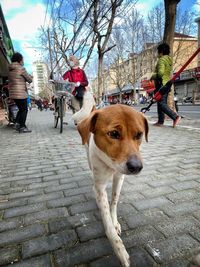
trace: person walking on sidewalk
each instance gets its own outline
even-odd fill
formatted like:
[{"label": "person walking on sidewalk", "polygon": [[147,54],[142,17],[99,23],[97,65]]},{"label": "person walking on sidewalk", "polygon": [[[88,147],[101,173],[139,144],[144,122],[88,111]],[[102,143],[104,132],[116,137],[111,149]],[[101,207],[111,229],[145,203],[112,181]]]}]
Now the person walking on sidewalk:
[{"label": "person walking on sidewalk", "polygon": [[[157,47],[158,55],[158,61],[156,65],[155,70],[150,79],[150,80],[154,80],[155,86],[155,90],[154,94],[159,91],[160,88],[164,85],[171,79],[172,65],[172,58],[169,56],[170,52],[170,48],[168,44],[164,43],[162,43]],[[178,115],[172,110],[171,110],[167,104],[167,100],[169,92],[165,92],[162,96],[161,100],[157,103],[158,121],[153,125],[156,126],[163,126],[165,117],[165,114],[173,120],[173,127],[174,127],[180,122],[181,118],[182,117]]]},{"label": "person walking on sidewalk", "polygon": [[20,53],[16,52],[17,53],[14,53],[11,59],[11,63],[9,67],[9,94],[10,98],[14,100],[19,110],[17,114],[16,120],[15,129],[19,131],[19,133],[27,133],[32,132],[26,126],[26,121],[28,110],[27,100],[28,96],[28,91],[26,86],[26,82],[31,83],[32,81],[32,76],[28,74],[26,70],[23,66],[24,64],[23,57]]}]

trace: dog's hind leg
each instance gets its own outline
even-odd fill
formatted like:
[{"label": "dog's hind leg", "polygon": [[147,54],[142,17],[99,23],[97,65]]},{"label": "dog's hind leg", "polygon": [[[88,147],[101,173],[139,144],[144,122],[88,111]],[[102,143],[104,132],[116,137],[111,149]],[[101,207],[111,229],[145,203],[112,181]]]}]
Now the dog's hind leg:
[{"label": "dog's hind leg", "polygon": [[113,177],[112,195],[111,210],[111,215],[114,226],[119,236],[121,233],[121,227],[118,221],[117,216],[117,206],[120,194],[124,179],[124,175],[123,175],[119,173],[115,173]]},{"label": "dog's hind leg", "polygon": [[124,245],[117,232],[113,224],[113,223],[110,211],[109,203],[106,190],[107,182],[108,181],[104,182],[100,182],[96,180],[95,182],[94,189],[96,197],[97,204],[100,210],[106,234],[113,248],[115,253],[119,259],[123,267],[129,267],[130,263],[129,256]]}]

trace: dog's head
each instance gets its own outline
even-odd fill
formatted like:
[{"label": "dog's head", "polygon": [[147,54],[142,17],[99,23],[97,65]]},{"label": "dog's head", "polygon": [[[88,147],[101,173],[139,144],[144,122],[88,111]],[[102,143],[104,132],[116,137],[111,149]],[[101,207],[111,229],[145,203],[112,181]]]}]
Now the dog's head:
[{"label": "dog's head", "polygon": [[88,143],[89,139],[90,133],[94,133],[94,141],[97,147],[106,154],[106,155],[112,162],[113,168],[124,174],[134,174],[139,173],[143,166],[139,150],[140,143],[141,144],[143,135],[145,135],[146,141],[148,141],[148,124],[147,120],[142,113],[136,111],[132,108],[128,106],[118,104],[116,105],[110,106],[102,109],[93,111],[88,118],[85,119],[78,124],[78,130],[81,136],[83,145],[84,144]]}]

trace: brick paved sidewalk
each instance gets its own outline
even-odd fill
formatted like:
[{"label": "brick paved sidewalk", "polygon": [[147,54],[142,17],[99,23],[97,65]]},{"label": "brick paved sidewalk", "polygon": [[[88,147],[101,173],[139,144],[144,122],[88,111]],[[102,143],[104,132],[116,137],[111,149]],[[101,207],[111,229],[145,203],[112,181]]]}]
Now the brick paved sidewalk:
[{"label": "brick paved sidewalk", "polygon": [[[58,129],[53,129],[53,116],[51,111],[41,111],[33,110],[29,113],[28,126],[34,131],[30,134],[19,134],[12,129],[5,126],[0,127],[0,266],[31,267],[65,267],[69,266],[90,267],[116,267],[120,266],[105,236],[101,221],[92,190],[91,175],[88,166],[85,151],[73,122],[69,120],[69,125],[64,125],[64,133],[60,135]],[[176,129],[169,127],[158,128],[150,126],[149,144],[144,142],[141,149],[144,159],[144,168],[140,175],[126,177],[119,204],[118,213],[122,227],[122,238],[131,256],[131,266],[136,267],[186,267],[192,255],[196,253],[200,247],[200,171],[199,156],[200,132],[196,130],[192,131],[181,127]]]}]

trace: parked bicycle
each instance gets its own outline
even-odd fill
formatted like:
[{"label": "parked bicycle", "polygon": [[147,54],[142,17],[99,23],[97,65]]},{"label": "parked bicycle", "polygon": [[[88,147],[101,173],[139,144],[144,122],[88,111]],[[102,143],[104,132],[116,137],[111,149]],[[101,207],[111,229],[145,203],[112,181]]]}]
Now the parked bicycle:
[{"label": "parked bicycle", "polygon": [[71,92],[75,85],[75,83],[66,81],[53,81],[54,87],[54,91],[56,98],[55,96],[54,103],[54,127],[57,128],[59,120],[60,122],[60,133],[64,132],[63,131],[63,119],[65,115],[66,111],[66,102],[67,98],[71,98],[72,95]]}]

